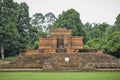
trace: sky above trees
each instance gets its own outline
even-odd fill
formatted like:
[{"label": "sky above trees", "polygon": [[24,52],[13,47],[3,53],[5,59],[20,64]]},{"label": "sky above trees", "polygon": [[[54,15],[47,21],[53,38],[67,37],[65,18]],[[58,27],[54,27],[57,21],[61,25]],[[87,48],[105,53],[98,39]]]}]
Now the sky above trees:
[{"label": "sky above trees", "polygon": [[37,12],[45,14],[49,12],[51,12],[56,15],[56,17],[64,11],[68,10],[68,9],[72,8],[79,12],[83,23],[89,22],[92,23],[99,23],[106,22],[110,24],[114,24],[116,16],[120,13],[120,0],[13,0],[16,2],[26,2],[28,5],[30,9],[29,8],[30,16],[31,16],[35,13]]}]

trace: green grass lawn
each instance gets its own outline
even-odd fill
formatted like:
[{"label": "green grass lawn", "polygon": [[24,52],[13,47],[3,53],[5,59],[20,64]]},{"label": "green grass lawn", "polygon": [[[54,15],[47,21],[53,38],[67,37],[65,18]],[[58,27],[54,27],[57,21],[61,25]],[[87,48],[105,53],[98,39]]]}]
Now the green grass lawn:
[{"label": "green grass lawn", "polygon": [[120,80],[120,72],[0,72],[0,80]]},{"label": "green grass lawn", "polygon": [[13,56],[5,57],[4,61],[5,60],[14,60],[18,58],[18,55]]}]

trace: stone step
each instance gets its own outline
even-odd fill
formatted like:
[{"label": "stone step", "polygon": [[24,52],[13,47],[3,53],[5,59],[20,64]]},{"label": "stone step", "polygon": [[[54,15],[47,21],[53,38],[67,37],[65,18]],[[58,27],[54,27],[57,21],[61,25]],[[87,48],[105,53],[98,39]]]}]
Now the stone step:
[{"label": "stone step", "polygon": [[66,49],[64,48],[59,48],[55,50],[59,53],[64,52],[66,52]]}]

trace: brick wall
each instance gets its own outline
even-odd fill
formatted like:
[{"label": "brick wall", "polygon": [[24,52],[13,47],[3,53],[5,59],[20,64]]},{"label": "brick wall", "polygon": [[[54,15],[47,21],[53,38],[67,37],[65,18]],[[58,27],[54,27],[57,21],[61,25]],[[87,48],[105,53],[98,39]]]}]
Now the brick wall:
[{"label": "brick wall", "polygon": [[66,36],[70,36],[70,34],[71,36],[70,31],[65,28],[58,28],[50,31],[50,36],[60,36],[58,35]]},{"label": "brick wall", "polygon": [[39,54],[39,50],[38,49],[34,50],[24,49],[20,49],[19,51],[20,55],[32,55]]},{"label": "brick wall", "polygon": [[84,37],[79,36],[81,37],[76,36],[72,37],[73,36],[65,36],[64,39],[64,47],[67,48],[79,49],[83,49],[83,40],[82,42],[83,38]]},{"label": "brick wall", "polygon": [[55,49],[57,44],[57,39],[54,37],[50,37],[46,38],[48,37],[44,38],[42,36],[39,40],[39,49],[52,49],[50,48]]},{"label": "brick wall", "polygon": [[[61,71],[66,70],[70,71],[68,70],[77,70],[75,71],[84,70],[82,71],[87,70],[94,70],[100,68],[100,69],[102,68],[109,69],[113,68],[113,69],[115,68],[120,69],[120,59],[114,57],[106,54],[101,54],[91,53],[93,54],[87,53],[86,54],[84,53],[68,54],[63,53],[57,54],[53,54],[45,53],[47,54],[43,54],[29,55],[21,55],[14,61],[13,61],[9,64],[4,65],[0,65],[0,69],[1,67],[4,68],[39,68],[45,70],[59,70]],[[65,60],[66,58],[67,60],[67,61]]]}]

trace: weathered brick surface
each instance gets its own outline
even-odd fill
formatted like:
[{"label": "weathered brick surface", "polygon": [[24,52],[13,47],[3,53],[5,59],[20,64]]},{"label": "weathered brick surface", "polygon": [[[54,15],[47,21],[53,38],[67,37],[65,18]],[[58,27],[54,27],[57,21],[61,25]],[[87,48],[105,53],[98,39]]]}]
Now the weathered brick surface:
[{"label": "weathered brick surface", "polygon": [[39,48],[35,50],[30,50],[24,49],[26,50],[21,50],[19,51],[20,55],[23,54],[30,55],[34,55],[43,53],[47,54],[45,53],[73,53],[71,54],[76,53],[74,54],[83,52],[86,53],[94,53],[101,54],[104,52],[101,50],[87,50],[83,49],[83,37],[81,36],[72,36],[70,35],[70,31],[65,28],[58,28],[54,30],[51,30],[50,32],[50,36],[48,37],[40,37],[39,42]]},{"label": "weathered brick surface", "polygon": [[57,42],[57,38],[53,37],[45,37],[47,38],[41,37],[39,40],[40,46],[39,44],[39,49],[52,49],[50,48],[55,49],[56,49]]},{"label": "weathered brick surface", "polygon": [[67,50],[67,48],[79,49],[83,49],[83,41],[82,43],[83,37],[79,36],[80,37],[76,36],[72,37],[73,36],[65,36],[64,39],[64,46]]},{"label": "weathered brick surface", "polygon": [[24,49],[19,50],[19,53],[22,54],[32,55],[39,54],[39,50],[38,49],[34,50]]},{"label": "weathered brick surface", "polygon": [[[66,49],[66,53],[74,53],[79,52],[75,49],[83,49],[83,40],[82,42],[83,38],[82,36],[72,36],[70,35],[70,31],[65,28],[58,28],[54,30],[51,30],[50,32],[50,36],[48,37],[41,37],[39,40],[39,44],[40,42],[39,47],[39,48],[37,49],[42,50],[38,52],[47,53],[56,53],[58,49],[62,48]],[[70,50],[71,49],[73,50]]]},{"label": "weathered brick surface", "polygon": [[58,28],[50,31],[50,36],[58,37],[59,36],[70,36],[71,35],[69,30],[68,30],[65,28]]},{"label": "weathered brick surface", "polygon": [[[11,62],[10,64],[4,65],[0,65],[3,68],[39,68],[45,70],[77,70],[75,71],[84,70],[89,70],[102,69],[100,68],[105,69],[103,68],[108,69],[113,69],[115,68],[120,69],[120,59],[114,57],[109,55],[105,54],[87,53],[86,54],[84,53],[68,54],[65,53],[53,54],[48,53],[44,54],[40,53],[42,54],[30,55],[20,55],[16,60]],[[69,58],[69,61],[67,62],[66,63],[65,58]]]}]

